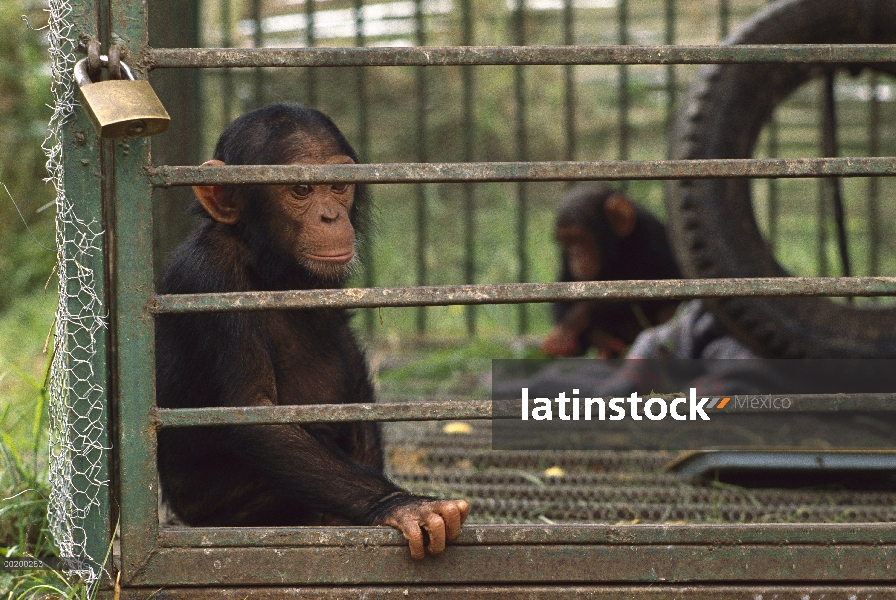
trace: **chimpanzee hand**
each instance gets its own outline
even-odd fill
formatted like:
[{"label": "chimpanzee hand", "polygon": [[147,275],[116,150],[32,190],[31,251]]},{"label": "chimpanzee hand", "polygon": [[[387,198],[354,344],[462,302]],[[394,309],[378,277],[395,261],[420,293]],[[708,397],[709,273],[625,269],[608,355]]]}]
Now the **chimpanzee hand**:
[{"label": "chimpanzee hand", "polygon": [[624,356],[627,351],[627,345],[620,339],[600,329],[595,329],[591,334],[591,345],[596,348],[596,353],[598,358],[607,359],[614,359]]},{"label": "chimpanzee hand", "polygon": [[542,352],[553,357],[567,357],[580,356],[586,350],[581,346],[579,332],[570,330],[562,325],[556,325],[542,343],[541,348]]},{"label": "chimpanzee hand", "polygon": [[426,549],[435,556],[444,550],[446,541],[453,541],[458,537],[461,527],[469,512],[469,504],[463,500],[438,500],[418,499],[413,502],[396,506],[377,519],[375,525],[388,525],[399,529],[408,541],[412,559],[421,560],[425,555],[424,529],[430,541]]}]

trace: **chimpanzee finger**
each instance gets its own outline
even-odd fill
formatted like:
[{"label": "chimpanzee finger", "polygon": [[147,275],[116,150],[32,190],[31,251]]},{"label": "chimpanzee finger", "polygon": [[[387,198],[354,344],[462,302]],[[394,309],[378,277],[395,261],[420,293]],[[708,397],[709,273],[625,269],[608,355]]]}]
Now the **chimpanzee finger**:
[{"label": "chimpanzee finger", "polygon": [[462,500],[455,501],[460,511],[461,515],[461,525],[464,523],[469,514],[470,510],[470,505],[466,500]]},{"label": "chimpanzee finger", "polygon": [[404,519],[400,522],[399,527],[405,537],[408,541],[411,557],[415,560],[422,560],[425,556],[424,536],[419,524],[416,519]]},{"label": "chimpanzee finger", "polygon": [[447,541],[452,541],[459,536],[463,516],[457,502],[453,501],[444,501],[440,502],[436,510],[442,517],[444,521]]},{"label": "chimpanzee finger", "polygon": [[428,549],[431,554],[436,555],[441,553],[445,548],[445,522],[442,516],[435,511],[425,517],[425,522],[424,526],[429,536],[429,540]]}]

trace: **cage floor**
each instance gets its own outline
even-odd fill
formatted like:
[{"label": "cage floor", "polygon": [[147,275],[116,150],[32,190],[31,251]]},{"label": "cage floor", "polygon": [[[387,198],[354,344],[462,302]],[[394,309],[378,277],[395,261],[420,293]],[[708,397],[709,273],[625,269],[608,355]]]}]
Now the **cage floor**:
[{"label": "cage floor", "polygon": [[444,423],[393,423],[385,426],[388,468],[393,480],[415,492],[442,497],[463,497],[472,503],[470,523],[847,523],[896,521],[896,489],[850,489],[849,481],[798,488],[790,487],[787,474],[781,475],[781,487],[745,487],[713,480],[685,478],[665,469],[678,453],[659,451],[491,451],[489,422],[468,422],[447,431]]}]

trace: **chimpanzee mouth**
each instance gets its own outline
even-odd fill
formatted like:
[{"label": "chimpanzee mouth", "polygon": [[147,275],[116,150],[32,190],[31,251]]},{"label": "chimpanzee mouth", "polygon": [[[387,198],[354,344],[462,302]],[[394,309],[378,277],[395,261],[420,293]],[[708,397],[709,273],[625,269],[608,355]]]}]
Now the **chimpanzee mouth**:
[{"label": "chimpanzee mouth", "polygon": [[355,257],[355,251],[353,249],[345,253],[337,255],[326,255],[306,254],[306,258],[316,261],[338,264],[344,264],[349,262]]}]

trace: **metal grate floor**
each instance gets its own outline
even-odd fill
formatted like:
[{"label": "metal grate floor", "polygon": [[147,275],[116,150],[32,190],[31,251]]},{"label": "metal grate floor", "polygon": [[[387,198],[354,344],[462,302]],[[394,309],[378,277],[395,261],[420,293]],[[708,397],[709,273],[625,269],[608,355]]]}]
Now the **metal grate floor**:
[{"label": "metal grate floor", "polygon": [[490,430],[488,422],[473,422],[461,427],[461,433],[447,434],[440,423],[413,423],[389,424],[386,429],[388,467],[393,480],[413,491],[443,497],[464,497],[472,503],[470,522],[483,523],[857,523],[896,521],[896,490],[859,491],[837,486],[798,489],[742,487],[716,481],[684,478],[663,468],[678,455],[672,452],[628,451],[490,451]]}]

